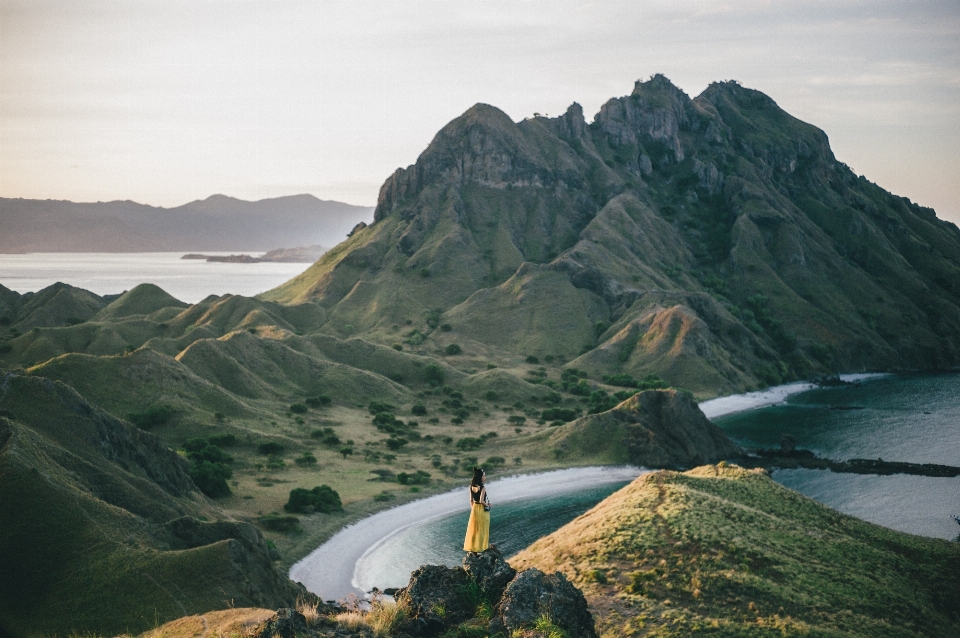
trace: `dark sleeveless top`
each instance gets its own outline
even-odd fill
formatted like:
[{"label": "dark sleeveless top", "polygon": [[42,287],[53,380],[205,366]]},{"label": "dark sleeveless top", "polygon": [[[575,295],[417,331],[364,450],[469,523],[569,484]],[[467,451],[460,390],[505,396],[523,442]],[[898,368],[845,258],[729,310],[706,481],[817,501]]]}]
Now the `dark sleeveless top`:
[{"label": "dark sleeveless top", "polygon": [[486,492],[484,486],[471,486],[470,489],[471,503],[484,503],[486,500]]}]

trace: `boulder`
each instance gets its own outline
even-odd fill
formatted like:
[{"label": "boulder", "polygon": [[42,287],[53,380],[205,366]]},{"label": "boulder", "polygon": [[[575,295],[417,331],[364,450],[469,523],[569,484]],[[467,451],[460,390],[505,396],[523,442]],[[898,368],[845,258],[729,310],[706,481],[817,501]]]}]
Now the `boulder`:
[{"label": "boulder", "polygon": [[300,636],[310,636],[315,635],[308,626],[305,616],[295,609],[291,608],[280,608],[275,616],[263,622],[255,628],[250,638],[296,638]]},{"label": "boulder", "polygon": [[394,596],[398,604],[406,606],[409,614],[409,619],[403,627],[404,631],[416,636],[435,636],[473,616],[474,611],[465,595],[465,590],[470,582],[470,577],[463,568],[450,568],[439,565],[424,565],[413,572],[408,586],[399,590]]},{"label": "boulder", "polygon": [[597,638],[594,621],[583,593],[572,584],[559,572],[547,575],[537,569],[530,569],[522,572],[511,581],[496,608],[495,615],[489,626],[491,633],[504,632],[511,636],[517,630],[532,627],[541,617],[545,617],[569,635],[581,638]]},{"label": "boulder", "polygon": [[515,577],[517,572],[505,561],[501,553],[493,544],[488,549],[480,553],[468,552],[463,560],[463,568],[467,573],[479,586],[484,598],[494,604],[499,601],[508,584]]}]

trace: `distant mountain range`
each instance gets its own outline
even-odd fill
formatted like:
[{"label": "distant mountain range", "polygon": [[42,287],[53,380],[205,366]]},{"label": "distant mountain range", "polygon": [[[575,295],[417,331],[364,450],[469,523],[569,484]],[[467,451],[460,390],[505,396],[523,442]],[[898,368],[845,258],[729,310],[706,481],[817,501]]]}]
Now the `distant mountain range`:
[{"label": "distant mountain range", "polygon": [[130,201],[79,203],[69,201],[0,198],[0,253],[49,252],[157,252],[198,251],[263,251],[311,244],[333,246],[341,242],[358,222],[371,222],[374,209],[321,199],[305,194],[250,202],[222,195],[216,195],[172,208],[153,207]]}]

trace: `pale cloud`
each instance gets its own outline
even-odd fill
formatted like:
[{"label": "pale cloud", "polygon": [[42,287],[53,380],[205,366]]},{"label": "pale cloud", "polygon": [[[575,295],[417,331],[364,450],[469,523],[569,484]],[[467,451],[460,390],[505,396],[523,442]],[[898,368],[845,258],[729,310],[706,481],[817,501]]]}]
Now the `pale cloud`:
[{"label": "pale cloud", "polygon": [[535,112],[559,114],[573,101],[581,102],[589,119],[608,98],[629,93],[634,81],[661,71],[693,97],[714,80],[736,79],[773,97],[784,109],[828,132],[838,157],[881,184],[960,221],[960,193],[939,183],[960,183],[960,14],[956,2],[672,1],[446,2],[441,0],[276,2],[210,0],[176,1],[0,0],[0,195],[92,199],[126,198],[170,206],[218,192],[251,198],[297,192],[373,205],[381,183],[397,167],[412,164],[440,127],[478,101],[496,105],[517,121]]}]

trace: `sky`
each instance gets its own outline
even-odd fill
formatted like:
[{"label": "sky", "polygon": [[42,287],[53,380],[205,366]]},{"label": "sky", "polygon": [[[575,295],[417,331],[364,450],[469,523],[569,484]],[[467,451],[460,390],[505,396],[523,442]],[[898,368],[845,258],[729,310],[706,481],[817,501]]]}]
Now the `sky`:
[{"label": "sky", "polygon": [[81,0],[0,0],[0,196],[81,201],[129,200],[170,207],[218,193],[250,200],[303,193],[360,205],[375,205],[380,185],[397,168],[412,164],[440,128],[479,101],[499,107],[516,121],[539,113],[559,116],[574,100],[583,106],[588,122],[607,99],[629,94],[635,81],[661,72],[693,98],[711,82],[733,79],[767,94],[789,113],[826,131],[836,157],[889,191],[935,209],[940,217],[960,224],[960,1],[731,1],[405,0],[401,1]]}]

